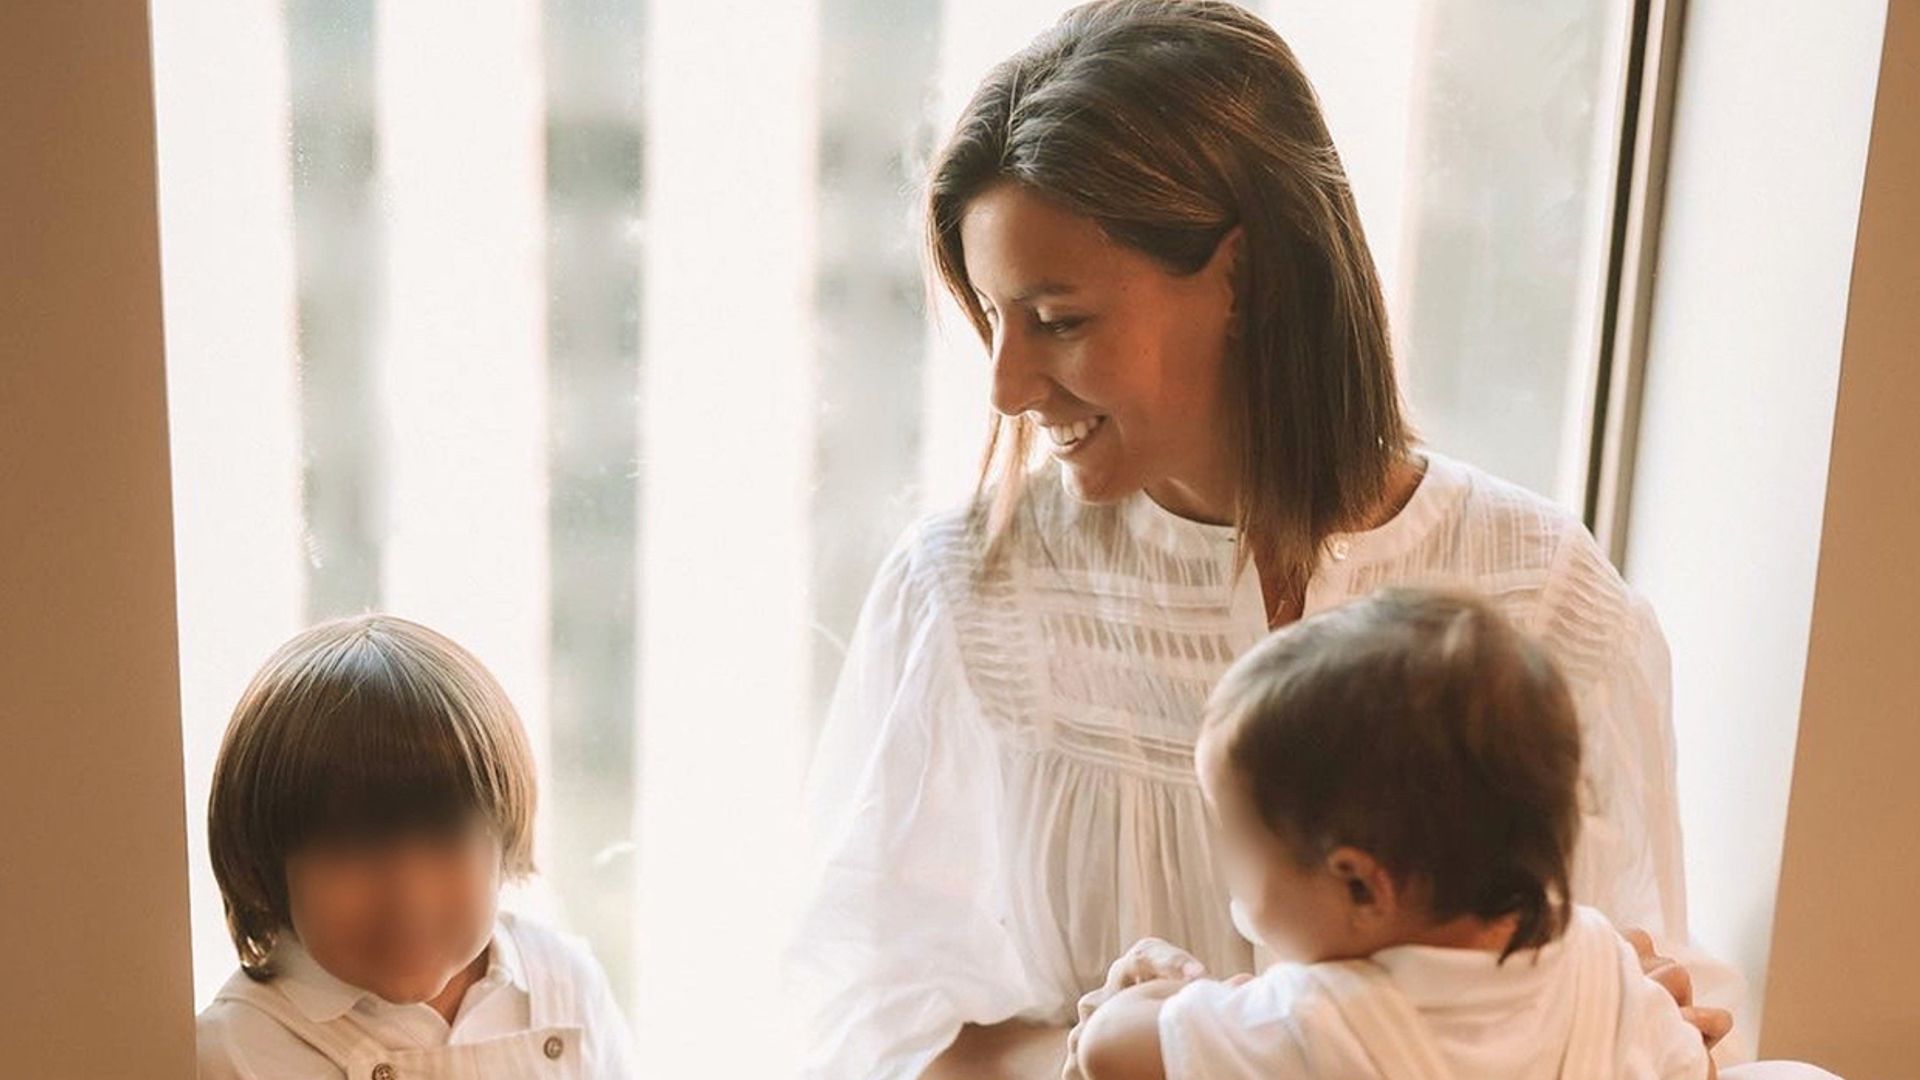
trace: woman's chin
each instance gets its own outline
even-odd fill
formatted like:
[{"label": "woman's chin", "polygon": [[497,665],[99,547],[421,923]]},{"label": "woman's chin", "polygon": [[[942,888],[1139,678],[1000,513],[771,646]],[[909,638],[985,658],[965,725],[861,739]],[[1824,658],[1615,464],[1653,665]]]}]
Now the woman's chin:
[{"label": "woman's chin", "polygon": [[1110,470],[1100,468],[1092,463],[1080,464],[1066,460],[1063,464],[1063,474],[1068,491],[1077,500],[1091,504],[1109,504],[1124,500],[1139,490],[1139,485]]}]

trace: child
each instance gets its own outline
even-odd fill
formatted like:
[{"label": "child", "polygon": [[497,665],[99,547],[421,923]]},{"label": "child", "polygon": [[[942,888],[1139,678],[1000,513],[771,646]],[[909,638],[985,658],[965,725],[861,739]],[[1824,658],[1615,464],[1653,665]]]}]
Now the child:
[{"label": "child", "polygon": [[1091,1080],[1204,1077],[1607,1078],[1712,1078],[1707,1048],[1664,989],[1643,975],[1636,954],[1600,914],[1567,902],[1569,864],[1578,826],[1579,733],[1569,693],[1549,659],[1482,601],[1443,593],[1394,589],[1297,624],[1260,644],[1227,673],[1210,701],[1195,760],[1242,932],[1290,963],[1224,982],[1199,978],[1199,964],[1164,942],[1142,942],[1131,966],[1186,974],[1090,995],[1091,1014],[1072,1037],[1071,1060]]},{"label": "child", "polygon": [[391,616],[371,615],[325,623],[295,637],[271,658],[246,690],[228,727],[215,769],[209,813],[210,852],[241,966],[198,1019],[199,1075],[205,1078],[412,1080],[416,1078],[622,1078],[632,1074],[627,1032],[603,974],[581,943],[496,908],[502,879],[531,874],[535,773],[517,715],[498,683],[468,652],[430,629]]}]

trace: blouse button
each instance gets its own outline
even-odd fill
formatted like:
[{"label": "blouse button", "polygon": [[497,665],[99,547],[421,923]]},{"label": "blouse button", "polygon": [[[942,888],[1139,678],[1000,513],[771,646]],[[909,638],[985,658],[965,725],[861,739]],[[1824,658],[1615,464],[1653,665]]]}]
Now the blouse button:
[{"label": "blouse button", "polygon": [[381,1063],[375,1066],[371,1072],[371,1080],[395,1080],[397,1072],[391,1064]]},{"label": "blouse button", "polygon": [[543,1051],[549,1060],[557,1060],[562,1056],[564,1045],[562,1039],[557,1036],[552,1036],[545,1040]]}]

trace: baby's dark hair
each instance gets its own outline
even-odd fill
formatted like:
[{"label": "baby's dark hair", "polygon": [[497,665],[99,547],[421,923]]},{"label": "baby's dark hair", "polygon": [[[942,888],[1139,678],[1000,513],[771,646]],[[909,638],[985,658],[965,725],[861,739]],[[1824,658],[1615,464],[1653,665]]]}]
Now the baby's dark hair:
[{"label": "baby's dark hair", "polygon": [[1502,957],[1548,944],[1560,935],[1568,920],[1569,870],[1579,826],[1580,737],[1574,707],[1563,677],[1545,652],[1483,600],[1452,592],[1395,587],[1283,629],[1250,651],[1225,675],[1208,705],[1207,725],[1225,732],[1228,763],[1244,778],[1258,814],[1305,866],[1346,845],[1369,853],[1401,884],[1417,884],[1436,919],[1517,917],[1517,928]]},{"label": "baby's dark hair", "polygon": [[392,616],[371,614],[323,623],[295,636],[265,663],[237,704],[215,766],[208,815],[209,851],[243,972],[260,981],[273,977],[272,954],[279,936],[291,924],[285,860],[312,845],[334,841],[376,841],[412,832],[454,830],[479,820],[494,831],[502,844],[504,873],[515,878],[533,872],[532,825],[536,802],[535,768],[518,716],[503,689],[472,654],[430,628]]}]

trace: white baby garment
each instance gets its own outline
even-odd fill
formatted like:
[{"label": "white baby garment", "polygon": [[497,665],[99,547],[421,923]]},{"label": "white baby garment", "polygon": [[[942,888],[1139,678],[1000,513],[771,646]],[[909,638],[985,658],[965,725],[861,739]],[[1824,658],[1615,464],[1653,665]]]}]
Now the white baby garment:
[{"label": "white baby garment", "polygon": [[1390,947],[1365,960],[1305,965],[1281,964],[1237,988],[1212,980],[1195,982],[1168,999],[1159,1021],[1167,1080],[1294,1077],[1401,1080],[1702,1080],[1709,1060],[1699,1032],[1684,1020],[1669,993],[1642,974],[1636,955],[1602,914],[1590,908],[1577,908],[1564,937],[1537,952],[1519,952],[1501,964],[1492,952],[1419,946]]}]

